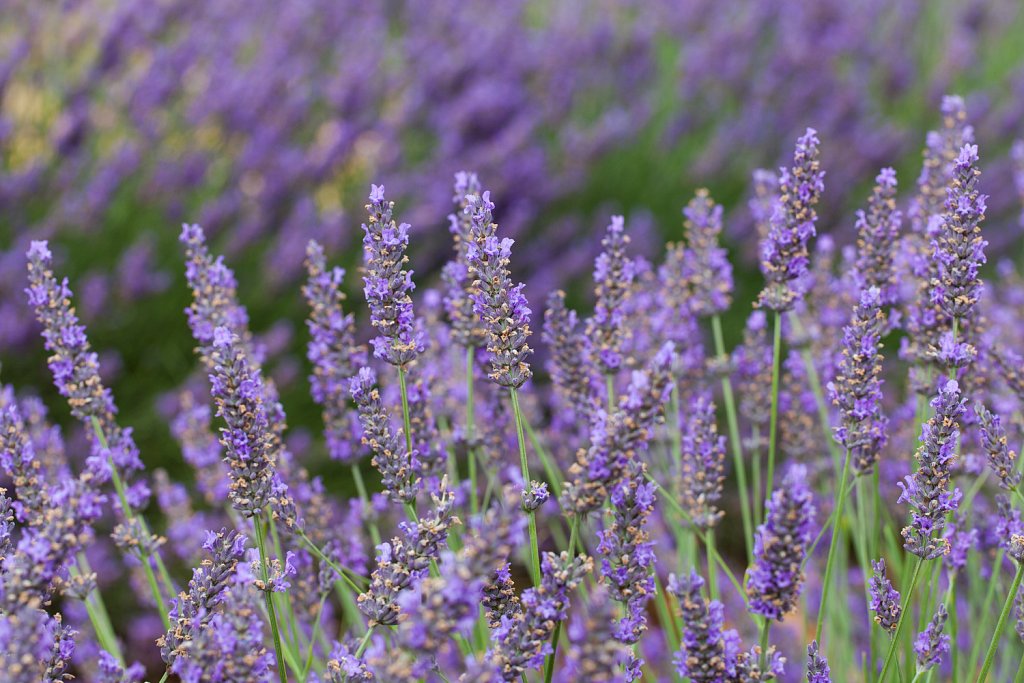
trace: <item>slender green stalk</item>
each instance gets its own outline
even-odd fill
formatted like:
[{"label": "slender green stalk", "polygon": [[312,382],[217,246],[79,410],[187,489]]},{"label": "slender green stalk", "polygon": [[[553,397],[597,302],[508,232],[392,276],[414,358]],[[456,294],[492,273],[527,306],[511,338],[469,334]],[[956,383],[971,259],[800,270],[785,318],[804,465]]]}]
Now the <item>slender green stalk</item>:
[{"label": "slender green stalk", "polygon": [[1024,563],[1020,563],[1018,567],[1009,592],[1003,606],[981,670],[977,679],[977,683],[984,683],[993,664],[1000,640],[1010,612],[1024,576]]},{"label": "slender green stalk", "polygon": [[768,460],[765,485],[765,493],[764,500],[768,501],[774,485],[774,475],[778,421],[778,411],[781,364],[781,338],[782,318],[780,312],[776,311],[774,315],[772,377],[770,408],[770,419],[768,449]]},{"label": "slender green stalk", "polygon": [[1016,675],[1014,679],[1014,683],[1024,683],[1024,657],[1022,657]]},{"label": "slender green stalk", "polygon": [[924,562],[923,558],[919,557],[915,565],[910,584],[905,590],[903,603],[900,616],[889,648],[886,657],[879,679],[879,683],[885,683],[888,671],[893,661],[902,630],[910,605]]},{"label": "slender green stalk", "polygon": [[[103,449],[108,452],[107,462],[111,475],[111,479],[116,491],[123,515],[126,521],[130,522],[137,521],[143,534],[148,537],[150,533],[144,518],[135,516],[135,512],[128,502],[124,486],[114,462],[109,454],[109,445],[97,416],[91,416],[91,422],[95,435]],[[160,590],[153,570],[152,555],[146,547],[146,543],[139,546],[140,560],[160,616],[165,629],[170,630],[170,624],[165,599]],[[166,568],[163,568],[162,574],[167,584],[168,596],[175,595],[174,587],[166,573]]]},{"label": "slender green stalk", "polygon": [[541,462],[543,468],[555,492],[561,492],[564,482],[564,478],[558,464],[551,457],[547,450],[540,441],[535,431],[529,422],[525,422],[524,427],[530,443]]},{"label": "slender green stalk", "polygon": [[403,421],[403,430],[406,444],[407,452],[412,452],[412,445],[411,422],[407,386],[404,367],[399,366],[398,371]]},{"label": "slender green stalk", "polygon": [[[368,491],[365,485],[360,467],[358,463],[352,463],[351,468],[352,476],[359,496],[363,506],[364,510],[369,510],[370,502]],[[371,519],[367,523],[368,528],[375,547],[381,544],[381,536],[376,522]]]},{"label": "slender green stalk", "polygon": [[[98,639],[102,647],[112,655],[123,665],[125,661],[118,642],[101,592],[96,587],[86,598],[84,602]],[[70,566],[71,576],[84,575],[90,575],[92,571],[84,552],[80,550],[76,556],[76,563]]]},{"label": "slender green stalk", "polygon": [[[723,373],[721,383],[730,441],[739,492],[740,506],[748,563],[752,562],[753,554],[752,546],[753,530],[750,496],[746,478],[746,468],[744,460],[735,400],[731,380],[727,373]],[[711,319],[716,356],[722,361],[728,359],[725,350],[720,316],[716,314]]]},{"label": "slender green stalk", "polygon": [[[545,662],[544,679],[545,683],[551,683],[553,675],[556,657],[561,631],[561,621],[557,621],[555,625],[552,636],[551,645],[551,652],[547,657]],[[580,516],[577,514],[573,519],[568,546],[569,554],[575,554],[574,549],[578,538],[579,530]]]},{"label": "slender green stalk", "polygon": [[[526,450],[523,424],[524,422],[518,398],[517,389],[511,388],[510,393],[514,414],[519,448],[522,473],[526,494],[532,493],[532,480],[530,475]],[[535,511],[530,511],[528,515],[531,561],[531,569],[532,579],[535,586],[539,586],[541,577],[539,549]]]},{"label": "slender green stalk", "polygon": [[[981,618],[979,626],[979,632],[983,633],[988,630],[992,612],[992,605],[996,594],[1005,553],[1005,549],[1000,548],[996,554],[983,605],[979,613]],[[976,638],[970,654],[969,667],[970,672],[977,668],[981,653],[982,639]]]},{"label": "slender green stalk", "polygon": [[[752,524],[755,529],[761,522],[760,516],[763,509],[763,502],[761,498],[763,490],[762,483],[762,458],[760,444],[760,428],[756,423],[751,429],[753,448],[751,455],[752,465],[752,487],[751,502]],[[751,559],[752,557],[752,538],[751,540]]]},{"label": "slender green stalk", "polygon": [[[282,649],[281,639],[272,597],[270,591],[263,591],[275,650],[277,668],[281,683],[288,683]],[[255,517],[253,523],[260,559],[262,579],[265,585],[268,580],[267,559],[262,521],[259,517]]]},{"label": "slender green stalk", "polygon": [[475,348],[470,346],[466,348],[466,409],[465,426],[470,486],[470,502],[471,514],[476,515],[479,511],[477,488],[477,469],[475,435],[474,379],[474,370]]},{"label": "slender green stalk", "polygon": [[760,643],[760,658],[759,665],[762,672],[767,670],[769,640],[769,636],[772,620],[764,618],[761,630]]},{"label": "slender green stalk", "polygon": [[303,530],[298,529],[297,533],[300,539],[304,541],[309,549],[318,557],[318,559],[326,564],[357,594],[361,593],[363,589],[352,580],[349,575],[353,576],[364,582],[368,580],[351,570],[339,565],[329,558],[308,536]]},{"label": "slender green stalk", "polygon": [[847,450],[840,479],[841,485],[841,492],[836,506],[830,543],[822,586],[822,592],[818,611],[817,622],[815,630],[815,639],[820,643],[822,639],[822,631],[825,619],[828,599],[831,587],[831,580],[836,552],[842,537],[841,533],[843,509],[849,488],[845,483],[849,473],[850,454]]},{"label": "slender green stalk", "polygon": [[[870,529],[877,528],[868,523],[868,503],[866,499],[865,489],[867,480],[862,477],[855,480],[856,492],[856,541],[864,587],[865,605],[869,614],[871,601],[870,584],[868,578],[871,574],[871,558],[875,556],[870,551],[868,538]],[[867,636],[867,661],[872,663],[870,668],[864,668],[867,683],[872,683],[875,673],[875,631],[869,625]]]},{"label": "slender green stalk", "polygon": [[371,626],[363,637],[356,651],[355,656],[357,658],[361,657],[365,651],[369,643],[372,634],[374,629]]},{"label": "slender green stalk", "polygon": [[714,529],[708,529],[704,535],[704,540],[707,551],[707,568],[709,592],[713,600],[719,600],[719,595],[715,565],[712,557],[717,554]]},{"label": "slender green stalk", "polygon": [[318,634],[320,630],[323,611],[327,595],[325,595],[320,599],[315,616],[313,631],[309,643],[309,650],[302,670],[301,679],[303,683],[307,680],[309,672],[311,668],[315,652],[315,646]]}]

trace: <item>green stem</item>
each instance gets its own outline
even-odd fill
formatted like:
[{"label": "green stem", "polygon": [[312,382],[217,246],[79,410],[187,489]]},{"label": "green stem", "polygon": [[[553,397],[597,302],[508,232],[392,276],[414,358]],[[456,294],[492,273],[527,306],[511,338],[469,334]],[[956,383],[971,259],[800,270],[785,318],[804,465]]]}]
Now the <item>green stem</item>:
[{"label": "green stem", "polygon": [[1016,675],[1014,679],[1014,683],[1024,683],[1024,657],[1022,657]]},{"label": "green stem", "polygon": [[1018,567],[1008,595],[1002,609],[980,673],[977,679],[977,683],[984,683],[993,664],[1000,640],[1013,604],[1024,576],[1024,563],[1020,563]]},{"label": "green stem", "polygon": [[[997,552],[993,563],[987,590],[980,613],[981,617],[979,632],[985,633],[988,629],[992,611],[991,608],[996,594],[1005,553],[1005,549],[1000,548]],[[969,664],[972,671],[976,669],[981,653],[982,639],[976,638],[975,643],[971,650]]]},{"label": "green stem", "polygon": [[615,411],[615,397],[614,376],[610,373],[605,375],[606,382],[607,410],[609,415]]},{"label": "green stem", "polygon": [[309,643],[309,651],[302,670],[301,681],[305,683],[312,665],[317,638],[321,625],[322,615],[327,595],[321,597],[316,613],[313,630]]},{"label": "green stem", "polygon": [[774,318],[772,377],[770,408],[770,419],[768,449],[768,459],[765,486],[765,495],[764,499],[766,503],[770,498],[774,483],[774,475],[778,421],[778,414],[779,392],[781,365],[781,335],[782,321],[781,312],[775,311]]},{"label": "green stem", "polygon": [[372,626],[366,633],[363,637],[356,651],[355,656],[357,658],[361,657],[369,643],[373,630]]},{"label": "green stem", "polygon": [[405,438],[407,453],[412,453],[412,441],[410,412],[407,386],[404,367],[399,366],[398,371],[403,421],[403,429]]},{"label": "green stem", "polygon": [[[760,523],[760,517],[762,509],[762,504],[761,495],[763,491],[762,484],[762,462],[760,444],[760,427],[756,424],[751,427],[752,440],[754,447],[751,455],[752,463],[752,497],[751,504],[752,524],[755,529]],[[751,540],[751,559],[752,557],[752,538]]]},{"label": "green stem", "polygon": [[[114,656],[123,666],[125,662],[118,642],[101,592],[97,587],[86,596],[85,603],[88,615],[102,647]],[[91,575],[92,571],[84,552],[80,550],[76,557],[76,564],[70,566],[71,575]]]},{"label": "green stem", "polygon": [[470,487],[470,502],[471,514],[476,515],[479,511],[477,488],[477,469],[475,439],[474,375],[475,348],[469,345],[466,349],[466,411],[465,424]]},{"label": "green stem", "polygon": [[[868,578],[872,574],[871,563],[872,554],[869,546],[868,535],[869,530],[877,528],[868,523],[868,505],[865,492],[866,479],[862,477],[856,480],[856,539],[864,587],[865,605],[869,615],[871,598],[870,585]],[[875,673],[875,631],[871,628],[869,623],[867,638],[867,661],[871,663],[870,667],[865,668],[866,682],[872,683]]]},{"label": "green stem", "polygon": [[[264,590],[264,597],[274,644],[277,668],[281,683],[288,683],[282,649],[281,639],[272,597],[269,591]],[[268,581],[267,559],[262,521],[259,517],[255,517],[253,523],[260,559],[262,579],[265,585]]]},{"label": "green stem", "polygon": [[[526,495],[530,494],[532,490],[532,480],[530,476],[524,435],[523,418],[518,398],[518,394],[516,388],[511,388],[510,393],[516,426],[517,437],[520,454],[520,460]],[[539,549],[535,511],[529,511],[528,518],[531,559],[531,572],[534,586],[539,586],[541,574]]]},{"label": "green stem", "polygon": [[[370,509],[370,501],[367,489],[358,463],[352,463],[351,469],[354,482],[364,509],[367,513]],[[366,522],[375,547],[381,544],[381,537],[376,522],[371,519]]]},{"label": "green stem", "polygon": [[910,583],[905,591],[903,603],[900,615],[879,679],[879,683],[885,683],[888,671],[893,661],[897,646],[900,641],[900,636],[910,605],[915,588],[919,579],[924,562],[923,558],[919,557],[914,569]]},{"label": "green stem", "polygon": [[763,672],[767,670],[769,639],[769,634],[772,620],[768,619],[764,619],[761,631],[760,644],[760,657],[759,666],[761,671]]},{"label": "green stem", "polygon": [[834,518],[830,543],[822,586],[822,593],[819,606],[815,631],[815,638],[820,644],[822,641],[822,633],[831,585],[831,579],[836,551],[841,540],[841,533],[843,509],[849,488],[845,483],[849,473],[849,465],[850,457],[849,450],[847,450],[840,479],[841,487],[841,494],[837,502]]},{"label": "green stem", "polygon": [[339,565],[333,561],[306,535],[305,531],[298,529],[297,533],[300,539],[304,541],[309,549],[317,556],[320,561],[328,565],[340,578],[347,585],[357,594],[361,593],[363,589],[356,584],[349,576],[350,574],[362,581],[366,582],[368,580],[351,570]]},{"label": "green stem", "polygon": [[[722,390],[731,447],[739,492],[740,506],[748,563],[752,562],[753,554],[752,546],[753,532],[751,505],[746,477],[746,468],[744,460],[737,413],[731,380],[728,374],[724,373],[721,379]],[[723,363],[727,358],[725,350],[720,316],[715,314],[711,320],[716,355]]]},{"label": "green stem", "polygon": [[709,593],[713,600],[719,600],[719,594],[716,575],[715,564],[712,558],[717,554],[714,529],[712,528],[705,531],[704,538],[707,555],[707,566]]}]

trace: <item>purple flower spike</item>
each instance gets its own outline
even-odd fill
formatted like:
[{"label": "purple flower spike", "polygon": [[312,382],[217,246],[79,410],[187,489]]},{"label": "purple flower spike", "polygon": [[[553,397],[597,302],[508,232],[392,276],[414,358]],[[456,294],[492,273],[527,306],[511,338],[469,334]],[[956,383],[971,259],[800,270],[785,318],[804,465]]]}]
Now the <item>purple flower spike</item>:
[{"label": "purple flower spike", "polygon": [[813,641],[807,648],[807,683],[831,683],[830,667],[825,657],[820,655],[817,641]]},{"label": "purple flower spike", "polygon": [[986,261],[984,250],[988,243],[982,238],[980,225],[985,216],[987,196],[976,191],[979,176],[977,145],[967,144],[962,147],[954,163],[953,177],[947,190],[941,229],[933,243],[935,257],[938,263],[938,283],[933,287],[932,296],[948,316],[954,319],[965,319],[978,300],[982,287],[979,270]]},{"label": "purple flower spike", "polygon": [[623,362],[622,347],[627,335],[625,305],[636,274],[635,265],[626,252],[630,239],[625,232],[624,217],[613,215],[602,242],[603,250],[596,260],[593,274],[596,299],[594,314],[586,321],[586,337],[590,344],[597,366],[604,375],[617,372]]},{"label": "purple flower spike", "polygon": [[902,212],[896,208],[897,180],[895,170],[888,167],[882,169],[878,176],[866,210],[858,210],[856,224],[858,237],[855,270],[859,286],[863,290],[878,288],[882,305],[891,306],[896,303],[898,291],[894,266],[895,247],[903,219]]},{"label": "purple flower spike", "polygon": [[732,267],[729,262],[726,250],[718,244],[722,228],[722,208],[711,199],[708,190],[702,188],[697,191],[695,196],[683,210],[684,218],[684,231],[689,253],[684,263],[684,272],[691,294],[691,306],[694,314],[700,317],[706,317],[722,313],[729,308],[732,299],[733,281]]},{"label": "purple flower spike", "polygon": [[780,486],[776,488],[766,506],[766,521],[758,528],[754,550],[755,560],[747,575],[746,587],[750,611],[768,619],[781,620],[796,607],[804,579],[802,568],[812,538],[815,513],[813,498],[807,483],[807,469],[801,465],[792,465]]},{"label": "purple flower spike", "polygon": [[[693,569],[689,576],[677,579],[676,575],[670,575],[667,590],[675,596],[679,602],[684,630],[681,646],[675,657],[676,671],[680,677],[687,678],[695,683],[723,683],[729,670],[729,659],[735,659],[736,653],[727,653],[730,645],[723,634],[724,606],[718,601],[707,602],[701,592],[704,585],[704,579]],[[732,632],[729,639],[736,635]]]},{"label": "purple flower spike", "polygon": [[545,314],[542,338],[549,348],[551,355],[548,365],[548,371],[560,398],[563,409],[570,411],[578,417],[585,417],[594,406],[597,398],[593,365],[587,361],[585,337],[579,332],[576,312],[565,307],[565,291],[558,290],[549,295]]},{"label": "purple flower spike", "polygon": [[958,488],[950,490],[951,472],[956,459],[956,445],[959,435],[958,421],[963,414],[965,401],[961,396],[958,382],[944,379],[940,384],[939,393],[931,402],[936,414],[922,426],[921,443],[915,455],[918,465],[916,471],[899,484],[903,491],[898,501],[911,507],[911,524],[902,530],[906,550],[924,559],[933,559],[949,552],[949,542],[942,536],[947,515],[957,509],[961,496]]},{"label": "purple flower spike", "polygon": [[404,504],[414,502],[421,481],[416,474],[416,451],[408,452],[404,445],[402,432],[392,429],[390,418],[381,398],[376,382],[376,375],[372,369],[364,367],[350,381],[351,398],[355,401],[363,431],[362,441],[373,453],[372,463],[381,474],[384,489],[394,502]]},{"label": "purple flower spike", "polygon": [[488,191],[481,195],[468,197],[467,211],[472,219],[471,235],[472,239],[467,251],[467,258],[474,281],[472,297],[475,313],[483,323],[487,336],[487,350],[490,355],[491,370],[488,376],[498,385],[510,388],[519,388],[533,375],[527,359],[532,352],[528,344],[531,311],[523,292],[524,284],[513,285],[508,268],[513,240],[508,238],[498,239],[492,213],[494,207]]},{"label": "purple flower spike", "polygon": [[988,463],[990,468],[996,475],[1002,488],[1006,490],[1012,490],[1018,487],[1021,481],[1021,473],[1017,470],[1016,461],[1016,452],[1009,448],[1006,433],[1002,426],[999,416],[988,410],[982,403],[978,402],[975,406],[975,413],[978,417],[982,440],[982,444],[988,455]]},{"label": "purple flower spike", "polygon": [[455,206],[455,212],[449,215],[450,229],[455,248],[455,257],[444,266],[442,276],[446,286],[443,302],[451,328],[452,340],[463,347],[483,348],[486,344],[486,333],[474,312],[472,297],[473,279],[470,275],[470,265],[467,258],[468,249],[472,239],[472,213],[467,211],[471,199],[480,195],[482,190],[476,173],[460,172],[455,175],[453,202]]},{"label": "purple flower spike", "polygon": [[941,663],[942,659],[949,653],[951,639],[949,635],[942,633],[948,616],[944,603],[940,604],[936,613],[924,631],[918,634],[914,643],[914,650],[916,655],[918,672],[925,671]]},{"label": "purple flower spike", "polygon": [[901,614],[900,595],[894,588],[891,582],[886,576],[884,558],[872,563],[873,572],[869,587],[871,598],[869,608],[875,613],[874,620],[884,631],[890,634],[895,632]]},{"label": "purple flower spike", "polygon": [[817,217],[815,207],[824,188],[824,173],[819,166],[819,141],[813,129],[807,129],[806,134],[797,140],[792,167],[779,169],[779,197],[772,214],[769,231],[761,246],[761,267],[767,282],[758,299],[758,305],[776,311],[788,311],[803,294],[800,282],[809,268],[808,242],[816,233],[815,222]]},{"label": "purple flower spike", "polygon": [[365,361],[363,351],[354,341],[354,316],[343,312],[342,305],[346,295],[340,290],[345,271],[337,267],[327,270],[323,247],[313,240],[307,246],[306,266],[309,277],[302,290],[310,309],[310,315],[306,322],[310,333],[310,340],[307,346],[307,356],[313,367],[313,374],[309,376],[313,398],[321,407],[328,452],[333,459],[351,463],[360,455],[357,449],[353,448],[349,437],[350,425],[345,407],[347,396],[347,381]]},{"label": "purple flower spike", "polygon": [[885,324],[885,315],[881,308],[882,302],[879,289],[873,287],[861,293],[860,302],[854,309],[851,321],[843,330],[843,349],[836,379],[828,385],[829,394],[834,404],[839,407],[842,422],[835,430],[835,439],[847,449],[855,474],[866,475],[872,472],[887,441],[886,428],[889,420],[881,413],[882,392],[881,387],[882,356],[879,351]]},{"label": "purple flower spike", "polygon": [[718,434],[714,403],[709,395],[698,395],[689,406],[687,422],[681,438],[682,454],[682,465],[678,480],[681,491],[681,503],[697,529],[703,531],[714,527],[725,513],[717,508],[717,501],[721,498],[724,479],[725,437]]},{"label": "purple flower spike", "polygon": [[371,185],[370,202],[366,207],[369,219],[362,227],[365,234],[363,240],[366,274],[364,278],[364,293],[371,315],[371,323],[379,334],[371,340],[375,357],[395,366],[405,367],[424,351],[425,343],[415,321],[411,292],[414,288],[411,271],[406,270],[410,225],[403,223],[398,225],[393,218],[394,203],[384,199],[384,185]]}]

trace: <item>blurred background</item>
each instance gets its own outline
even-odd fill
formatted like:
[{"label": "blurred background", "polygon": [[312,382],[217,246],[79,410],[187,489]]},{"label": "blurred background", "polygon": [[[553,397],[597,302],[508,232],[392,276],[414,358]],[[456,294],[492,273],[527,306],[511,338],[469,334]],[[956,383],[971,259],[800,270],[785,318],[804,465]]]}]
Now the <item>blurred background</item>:
[{"label": "blurred background", "polygon": [[32,239],[50,239],[61,271],[68,276],[126,425],[132,425],[146,461],[176,470],[181,459],[165,425],[174,390],[197,371],[183,309],[189,300],[177,238],[183,222],[200,223],[240,277],[240,295],[272,355],[268,366],[282,389],[294,438],[319,432],[319,414],[308,395],[301,283],[305,243],[316,237],[347,270],[351,309],[365,319],[358,274],[363,206],[370,182],[384,183],[401,219],[411,224],[418,301],[431,286],[451,249],[447,226],[455,171],[475,170],[492,195],[503,232],[517,238],[514,274],[525,281],[538,318],[545,292],[586,281],[610,213],[626,213],[635,251],[653,257],[680,232],[680,209],[700,185],[726,206],[727,240],[734,259],[746,260],[728,339],[734,341],[759,283],[748,204],[751,171],[780,164],[807,125],[819,129],[827,178],[820,228],[849,243],[855,211],[880,166],[896,166],[904,192],[913,188],[926,131],[938,125],[938,105],[945,92],[964,95],[981,150],[984,191],[991,195],[987,235],[997,255],[1020,238],[1019,201],[1008,156],[1013,140],[1024,133],[1024,10],[1018,0],[938,1],[840,0],[504,0],[218,0],[3,0],[0,20],[0,378],[21,388],[36,387],[60,421],[69,417],[50,384],[41,343],[25,299],[24,253]]}]

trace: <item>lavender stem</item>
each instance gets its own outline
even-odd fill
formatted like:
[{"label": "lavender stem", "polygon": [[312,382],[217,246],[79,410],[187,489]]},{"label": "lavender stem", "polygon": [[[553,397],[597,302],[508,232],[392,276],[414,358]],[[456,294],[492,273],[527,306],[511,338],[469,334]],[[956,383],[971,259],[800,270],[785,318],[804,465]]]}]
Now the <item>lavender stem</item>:
[{"label": "lavender stem", "polygon": [[[271,592],[264,590],[264,598],[275,649],[276,664],[281,683],[287,683],[287,676],[283,656],[281,640]],[[261,572],[261,579],[265,585],[268,581],[267,564],[268,560],[266,553],[264,535],[261,518],[258,516],[253,519],[256,540],[260,558]]]},{"label": "lavender stem", "polygon": [[765,501],[770,500],[774,482],[774,474],[778,420],[779,389],[781,364],[781,333],[782,317],[780,311],[775,311],[774,318],[772,377],[772,389],[770,407],[770,419],[768,449],[768,460],[765,484]]},{"label": "lavender stem", "polygon": [[[518,398],[518,394],[516,388],[510,388],[510,395],[515,419],[522,474],[524,480],[525,494],[531,493],[533,489],[529,469],[526,449],[522,414]],[[531,569],[532,578],[535,586],[539,586],[541,577],[539,549],[535,511],[528,511],[528,520],[530,541]]]},{"label": "lavender stem", "polygon": [[904,600],[899,618],[897,624],[879,679],[879,683],[885,683],[887,677],[887,673],[893,661],[905,619],[910,606],[914,590],[918,582],[924,562],[924,558],[918,557],[909,586],[904,593]]},{"label": "lavender stem", "polygon": [[977,679],[977,683],[984,683],[993,664],[1000,640],[1010,612],[1024,576],[1024,563],[1019,563],[1009,592],[1003,606],[981,670]]},{"label": "lavender stem", "polygon": [[835,558],[835,554],[841,538],[840,530],[843,510],[849,489],[845,484],[849,473],[851,456],[849,450],[847,450],[840,479],[842,487],[836,505],[830,543],[822,586],[822,593],[819,606],[815,631],[815,641],[822,643],[822,632],[831,584],[831,579]]}]

